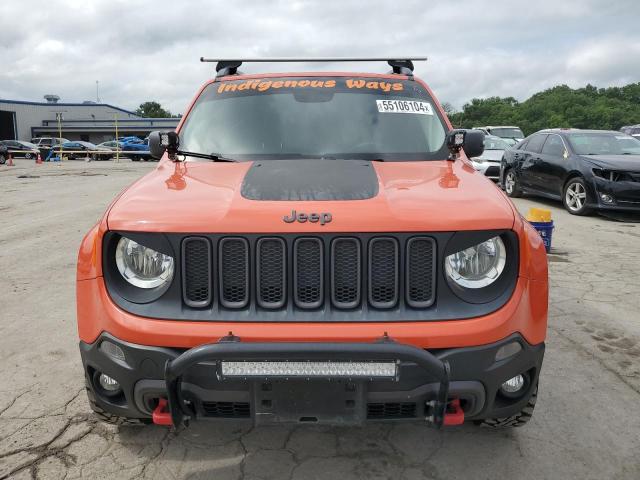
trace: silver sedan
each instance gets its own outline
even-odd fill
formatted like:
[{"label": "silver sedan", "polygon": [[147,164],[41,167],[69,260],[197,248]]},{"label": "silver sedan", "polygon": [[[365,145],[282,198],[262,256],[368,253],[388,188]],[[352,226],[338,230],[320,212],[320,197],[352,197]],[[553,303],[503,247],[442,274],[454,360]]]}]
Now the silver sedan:
[{"label": "silver sedan", "polygon": [[475,169],[479,171],[489,178],[495,181],[499,181],[501,160],[505,149],[510,148],[506,141],[499,137],[491,135],[486,135],[484,141],[484,151],[482,155],[478,157],[471,158],[471,161]]}]

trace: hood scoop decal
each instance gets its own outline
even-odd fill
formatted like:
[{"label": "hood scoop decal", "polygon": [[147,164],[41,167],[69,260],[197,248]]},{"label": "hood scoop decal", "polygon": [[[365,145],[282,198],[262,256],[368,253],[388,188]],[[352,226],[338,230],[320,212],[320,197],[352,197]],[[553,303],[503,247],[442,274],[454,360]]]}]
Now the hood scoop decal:
[{"label": "hood scoop decal", "polygon": [[274,201],[323,201],[346,200],[361,200],[373,198],[378,194],[379,186],[378,178],[371,162],[362,160],[351,160],[293,159],[291,160],[274,160],[256,161],[248,171],[242,183],[241,193],[244,198],[251,200]]}]

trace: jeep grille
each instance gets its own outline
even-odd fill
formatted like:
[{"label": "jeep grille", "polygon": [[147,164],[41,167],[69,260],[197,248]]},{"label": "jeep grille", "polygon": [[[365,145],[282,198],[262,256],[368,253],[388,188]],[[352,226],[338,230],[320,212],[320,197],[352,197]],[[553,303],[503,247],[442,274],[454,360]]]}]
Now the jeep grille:
[{"label": "jeep grille", "polygon": [[215,301],[221,309],[237,310],[248,309],[282,310],[289,309],[312,310],[326,307],[345,311],[362,308],[365,301],[367,308],[378,310],[392,309],[402,305],[416,309],[431,307],[435,297],[435,240],[425,236],[412,236],[405,240],[386,235],[374,236],[368,239],[345,236],[296,237],[287,235],[282,237],[263,237],[253,241],[243,237],[230,237],[214,238],[190,236],[182,241],[182,266],[183,300],[188,307],[203,308]]}]

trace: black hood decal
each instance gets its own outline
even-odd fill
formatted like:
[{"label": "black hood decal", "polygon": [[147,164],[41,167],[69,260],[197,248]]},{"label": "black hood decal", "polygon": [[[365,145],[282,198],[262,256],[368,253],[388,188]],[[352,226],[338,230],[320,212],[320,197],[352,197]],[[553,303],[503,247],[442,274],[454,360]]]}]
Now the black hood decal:
[{"label": "black hood decal", "polygon": [[295,159],[291,160],[268,160],[255,162],[248,171],[243,181],[241,192],[243,197],[251,200],[292,201],[360,200],[372,198],[378,194],[378,179],[371,162],[362,160],[326,160],[318,159],[310,160]]}]

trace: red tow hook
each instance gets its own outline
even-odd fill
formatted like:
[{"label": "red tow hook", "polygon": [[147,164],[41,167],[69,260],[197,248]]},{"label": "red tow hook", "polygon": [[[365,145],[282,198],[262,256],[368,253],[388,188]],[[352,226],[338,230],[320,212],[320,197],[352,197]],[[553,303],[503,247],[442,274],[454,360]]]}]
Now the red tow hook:
[{"label": "red tow hook", "polygon": [[170,411],[168,409],[168,404],[167,400],[163,398],[159,398],[157,406],[152,413],[152,419],[154,424],[159,425],[168,426],[172,426],[173,423]]},{"label": "red tow hook", "polygon": [[460,400],[456,398],[450,401],[447,407],[445,414],[443,425],[448,426],[460,425],[464,423],[464,412],[460,405]]}]

